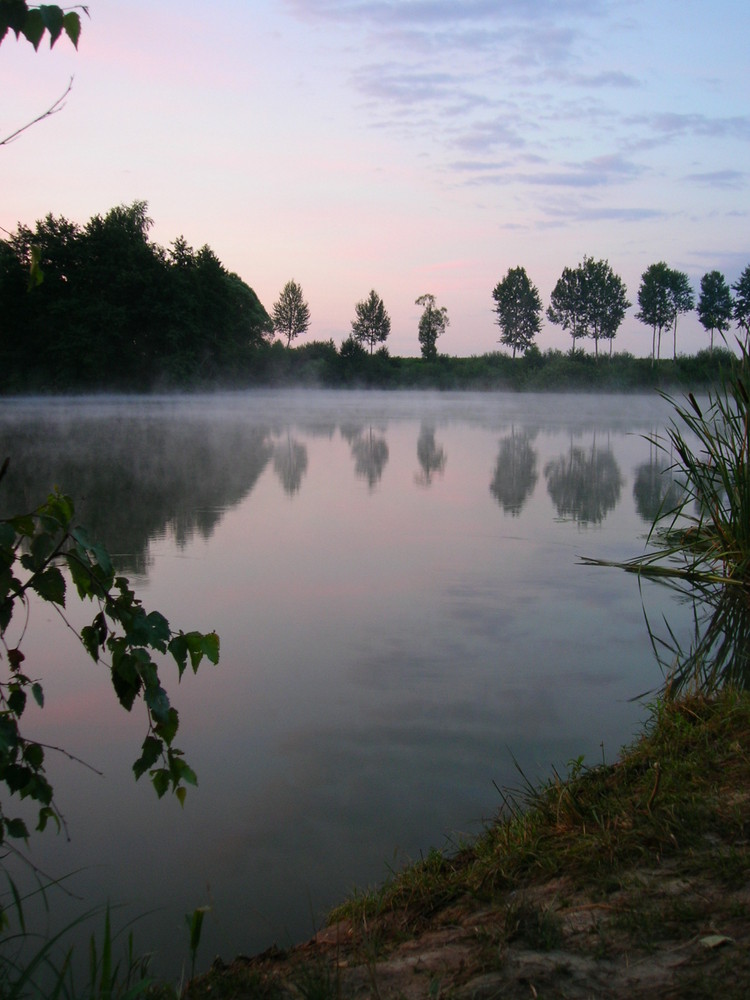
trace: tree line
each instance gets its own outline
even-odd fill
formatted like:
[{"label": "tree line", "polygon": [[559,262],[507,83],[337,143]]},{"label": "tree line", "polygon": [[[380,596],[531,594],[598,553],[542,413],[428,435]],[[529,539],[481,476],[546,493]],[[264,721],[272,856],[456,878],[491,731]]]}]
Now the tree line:
[{"label": "tree line", "polygon": [[[181,235],[165,249],[148,238],[152,224],[145,201],[136,201],[93,217],[83,227],[50,213],[32,228],[21,225],[0,244],[0,357],[4,389],[145,388],[205,384],[248,384],[280,370],[278,358],[268,356],[274,332],[288,349],[310,326],[311,312],[298,281],[287,281],[269,315],[253,290],[240,277],[228,271],[207,244],[195,251]],[[502,345],[523,356],[535,347],[543,316],[571,334],[573,356],[582,338],[593,338],[595,358],[604,342],[612,355],[612,343],[630,305],[625,284],[606,261],[585,256],[576,267],[564,267],[545,312],[540,294],[523,267],[511,268],[491,292]],[[660,359],[663,335],[671,334],[673,359],[677,357],[678,318],[697,307],[688,276],[660,261],[645,269],[639,289],[637,318],[652,330],[651,363]],[[362,375],[366,360],[387,359],[391,320],[381,296],[373,289],[355,307],[350,332],[337,350],[337,382]],[[747,340],[750,327],[750,264],[731,288],[720,271],[704,274],[697,303],[698,317],[710,336],[710,349],[735,321]],[[438,360],[438,341],[450,323],[447,309],[427,292],[414,301],[422,310],[416,327],[422,361]],[[326,344],[317,353],[332,361]]]},{"label": "tree line", "polygon": [[[547,320],[570,333],[573,353],[580,338],[593,338],[596,357],[599,353],[599,341],[608,341],[611,355],[613,341],[630,305],[624,281],[613,270],[608,261],[585,256],[577,268],[565,267],[553,290],[546,313]],[[679,316],[695,309],[695,299],[688,275],[660,262],[650,265],[643,274],[638,293],[639,310],[635,317],[652,329],[652,362],[660,358],[663,331],[671,330],[673,337],[673,358],[677,358],[677,328]],[[497,324],[501,330],[500,343],[511,349],[513,357],[527,352],[534,344],[542,324],[543,306],[541,296],[523,266],[511,268],[492,291]],[[722,274],[715,270],[703,275],[697,306],[699,320],[710,335],[710,350],[714,349],[714,333],[724,336],[733,320],[744,333],[746,344],[750,333],[750,264],[731,288]],[[380,295],[373,289],[367,298],[356,304],[350,335],[340,348],[349,357],[364,348],[371,354],[377,345],[385,345],[392,325]],[[287,344],[309,328],[310,311],[298,282],[287,282],[273,311],[274,330],[286,338]],[[417,327],[422,358],[431,360],[437,357],[437,341],[450,323],[446,307],[437,307],[435,295],[423,294],[414,303],[424,308]]]},{"label": "tree line", "polygon": [[253,349],[271,334],[274,324],[252,289],[235,274],[228,271],[207,244],[196,251],[180,236],[166,250],[148,238],[152,224],[145,201],[138,201],[92,217],[84,227],[50,213],[32,229],[22,225],[0,245],[0,364],[6,388],[87,386],[94,387],[143,386],[161,382],[167,385],[198,379],[207,380],[240,374],[250,362]]}]

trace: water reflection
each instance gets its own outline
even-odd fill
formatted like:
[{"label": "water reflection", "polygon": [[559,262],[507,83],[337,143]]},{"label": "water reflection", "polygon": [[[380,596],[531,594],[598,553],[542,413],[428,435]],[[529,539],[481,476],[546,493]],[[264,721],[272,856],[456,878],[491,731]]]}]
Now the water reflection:
[{"label": "water reflection", "polygon": [[589,450],[571,444],[569,452],[547,463],[544,470],[549,494],[555,505],[560,518],[572,517],[580,524],[600,524],[619,501],[622,479],[618,465],[610,449],[597,448],[595,437]]},{"label": "water reflection", "polygon": [[435,425],[422,423],[417,444],[417,458],[421,469],[415,476],[415,482],[421,486],[430,486],[434,473],[443,473],[447,459],[443,447],[437,444],[435,438]]},{"label": "water reflection", "polygon": [[300,488],[302,479],[307,469],[308,459],[307,449],[304,444],[293,438],[288,430],[285,441],[275,444],[273,450],[274,469],[286,493],[292,497]]},{"label": "water reflection", "polygon": [[684,488],[674,477],[672,464],[664,461],[662,449],[653,444],[653,434],[648,438],[650,450],[649,461],[636,467],[633,492],[637,513],[650,525],[661,512],[668,512],[676,507],[684,493]]},{"label": "water reflection", "polygon": [[649,631],[655,653],[664,673],[666,689],[675,696],[693,687],[709,695],[724,685],[744,690],[750,689],[750,598],[743,588],[717,584],[709,585],[691,584],[686,586],[674,580],[665,585],[679,594],[683,602],[691,609],[693,622],[692,636],[688,642],[680,642],[672,628],[666,623],[667,635],[660,634],[649,623]]},{"label": "water reflection", "polygon": [[360,430],[352,435],[350,439],[351,453],[355,460],[355,475],[366,479],[370,489],[373,489],[381,478],[389,457],[389,451],[384,435],[373,430],[371,425],[365,430]]},{"label": "water reflection", "polygon": [[514,426],[510,434],[501,440],[494,473],[490,486],[490,491],[505,512],[515,516],[519,515],[525,502],[532,494],[537,481],[537,456],[531,444],[536,436],[536,430],[517,430]]},{"label": "water reflection", "polygon": [[209,422],[182,414],[178,417],[165,414],[156,418],[134,417],[132,409],[128,414],[80,414],[53,419],[6,423],[2,427],[2,454],[11,456],[0,499],[0,516],[31,509],[55,487],[74,496],[78,519],[88,527],[93,537],[104,539],[124,572],[144,572],[148,564],[147,551],[150,539],[172,535],[179,547],[185,547],[194,535],[209,539],[227,508],[238,503],[252,491],[275,450],[269,439],[269,427],[230,421]]}]

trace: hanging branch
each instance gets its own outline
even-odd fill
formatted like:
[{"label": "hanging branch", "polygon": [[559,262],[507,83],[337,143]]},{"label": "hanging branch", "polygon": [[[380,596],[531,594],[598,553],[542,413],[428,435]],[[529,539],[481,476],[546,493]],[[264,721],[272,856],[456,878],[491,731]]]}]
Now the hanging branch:
[{"label": "hanging branch", "polygon": [[63,94],[44,112],[0,141],[0,146],[6,145],[15,140],[18,136],[31,127],[41,121],[53,115],[59,111],[64,107],[64,101],[72,89],[73,81],[73,77],[71,77],[67,87]]}]

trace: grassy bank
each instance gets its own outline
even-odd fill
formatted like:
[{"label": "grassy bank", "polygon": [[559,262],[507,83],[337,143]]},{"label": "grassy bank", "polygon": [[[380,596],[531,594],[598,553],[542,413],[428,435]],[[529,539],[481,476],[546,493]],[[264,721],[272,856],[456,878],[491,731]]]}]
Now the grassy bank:
[{"label": "grassy bank", "polygon": [[453,997],[459,999],[498,997],[746,997],[750,989],[750,694],[724,691],[712,698],[699,695],[657,701],[642,736],[611,765],[575,762],[564,780],[556,774],[543,786],[506,793],[501,814],[476,841],[452,854],[434,851],[374,891],[355,894],[332,913],[329,925],[314,940],[285,953],[274,949],[258,957],[216,966],[187,989],[190,1000],[209,998]]}]

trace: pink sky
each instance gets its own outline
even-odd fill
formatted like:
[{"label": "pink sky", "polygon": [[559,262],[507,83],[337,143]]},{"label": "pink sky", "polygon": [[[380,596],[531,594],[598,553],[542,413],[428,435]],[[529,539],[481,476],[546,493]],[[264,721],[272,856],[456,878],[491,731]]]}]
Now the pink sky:
[{"label": "pink sky", "polygon": [[[697,293],[702,273],[717,268],[734,282],[750,260],[748,170],[750,72],[746,53],[750,8],[736,0],[702,3],[517,0],[494,4],[481,0],[282,0],[128,3],[93,0],[77,52],[62,38],[51,52],[8,37],[0,47],[0,139],[48,107],[75,76],[64,110],[0,150],[0,226],[10,231],[52,212],[81,223],[115,205],[145,198],[155,223],[151,237],[166,246],[181,233],[195,247],[206,243],[255,290],[268,310],[289,278],[300,281],[312,311],[309,339],[346,338],[357,302],[375,287],[392,317],[391,354],[418,354],[416,297],[431,291],[448,310],[452,322],[438,349],[465,356],[497,348],[491,291],[511,266],[524,265],[546,304],[561,270],[588,255],[607,258],[624,280],[634,304],[644,268],[660,259],[688,273]],[[635,319],[633,307],[618,334],[615,348],[643,355],[650,351],[650,331]],[[707,346],[708,338],[695,316],[682,319],[678,347],[688,353]],[[569,336],[546,322],[537,342],[541,348],[570,346]]]}]

